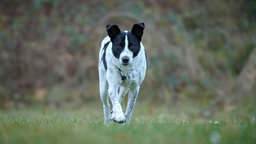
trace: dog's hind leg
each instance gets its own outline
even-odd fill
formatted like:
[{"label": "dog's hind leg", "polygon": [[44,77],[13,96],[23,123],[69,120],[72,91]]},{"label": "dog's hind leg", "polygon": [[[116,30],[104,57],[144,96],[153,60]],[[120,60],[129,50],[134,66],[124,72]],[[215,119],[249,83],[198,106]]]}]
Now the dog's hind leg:
[{"label": "dog's hind leg", "polygon": [[100,94],[103,105],[104,115],[104,123],[109,123],[110,121],[110,114],[111,116],[110,111],[110,107],[108,97],[107,89],[108,87],[106,82],[102,83],[104,84],[99,84],[101,85],[100,88]]},{"label": "dog's hind leg", "polygon": [[[110,107],[108,97],[108,84],[106,80],[104,75],[101,75],[100,76],[99,84],[100,88],[100,96],[103,104],[104,116],[104,123],[109,123],[110,121]],[[101,72],[99,73],[101,74]]]},{"label": "dog's hind leg", "polygon": [[139,92],[140,86],[139,86],[135,88],[130,90],[128,97],[128,101],[125,114],[126,120],[126,121],[128,124],[131,119],[132,114],[136,101],[137,97]]}]

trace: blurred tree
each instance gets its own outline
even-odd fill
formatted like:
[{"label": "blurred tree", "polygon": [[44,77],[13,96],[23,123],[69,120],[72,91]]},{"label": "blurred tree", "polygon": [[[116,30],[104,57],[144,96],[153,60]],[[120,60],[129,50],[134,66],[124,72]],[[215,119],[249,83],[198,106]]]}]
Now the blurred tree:
[{"label": "blurred tree", "polygon": [[237,79],[231,88],[231,91],[229,99],[230,100],[234,102],[238,102],[244,97],[249,96],[252,91],[253,86],[256,84],[256,48],[254,48],[254,49],[251,53],[248,59],[248,60],[244,66],[244,67],[239,75]]}]

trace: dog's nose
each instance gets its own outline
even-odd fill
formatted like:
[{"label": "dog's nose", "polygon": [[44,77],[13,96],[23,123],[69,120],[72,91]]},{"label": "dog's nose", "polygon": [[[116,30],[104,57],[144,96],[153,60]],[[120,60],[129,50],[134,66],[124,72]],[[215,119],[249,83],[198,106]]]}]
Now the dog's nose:
[{"label": "dog's nose", "polygon": [[128,56],[124,56],[123,58],[122,56],[122,60],[123,64],[128,64],[129,60],[129,57]]}]

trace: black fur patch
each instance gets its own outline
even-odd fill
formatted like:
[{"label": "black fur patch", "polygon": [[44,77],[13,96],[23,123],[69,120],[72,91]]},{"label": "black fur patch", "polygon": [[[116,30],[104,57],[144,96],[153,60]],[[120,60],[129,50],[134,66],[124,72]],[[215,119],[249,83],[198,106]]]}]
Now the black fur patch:
[{"label": "black fur patch", "polygon": [[107,66],[106,57],[106,50],[110,42],[110,41],[106,43],[103,48],[103,54],[102,58],[105,70],[107,70]]},{"label": "black fur patch", "polygon": [[124,49],[125,45],[125,41],[126,33],[124,32],[120,32],[118,35],[111,39],[112,43],[112,52],[114,56],[118,59],[119,59],[120,55]]},{"label": "black fur patch", "polygon": [[128,39],[128,46],[129,50],[133,52],[133,57],[136,57],[138,54],[140,50],[140,41],[136,36],[136,35],[131,32],[120,32],[117,36],[112,39],[112,43],[113,45],[112,49],[113,55],[117,58],[121,57],[120,56],[120,55],[124,49],[125,45],[125,38],[127,35]]},{"label": "black fur patch", "polygon": [[133,53],[133,57],[136,57],[138,54],[140,50],[140,40],[135,36],[136,35],[131,32],[128,32],[127,37],[128,35],[128,45],[129,51],[130,49]]}]

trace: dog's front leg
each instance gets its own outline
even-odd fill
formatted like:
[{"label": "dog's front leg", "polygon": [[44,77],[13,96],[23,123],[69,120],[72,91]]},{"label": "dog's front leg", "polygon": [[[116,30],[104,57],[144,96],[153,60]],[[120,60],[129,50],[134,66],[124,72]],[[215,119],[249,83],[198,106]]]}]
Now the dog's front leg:
[{"label": "dog's front leg", "polygon": [[127,93],[128,92],[128,88],[125,88],[121,86],[119,92],[119,103],[121,104],[123,100],[123,99]]},{"label": "dog's front leg", "polygon": [[126,120],[126,122],[129,122],[131,119],[132,114],[136,101],[137,97],[139,92],[140,86],[135,87],[137,88],[132,88],[130,92],[129,93],[128,98],[128,102],[125,114]]},{"label": "dog's front leg", "polygon": [[119,101],[118,89],[118,85],[110,85],[109,88],[108,92],[109,94],[110,99],[112,103],[112,108],[113,112],[112,113],[112,117],[111,119],[116,122],[118,123],[122,123],[125,122],[125,117],[123,112],[122,107]]}]

